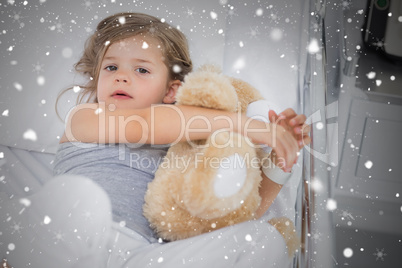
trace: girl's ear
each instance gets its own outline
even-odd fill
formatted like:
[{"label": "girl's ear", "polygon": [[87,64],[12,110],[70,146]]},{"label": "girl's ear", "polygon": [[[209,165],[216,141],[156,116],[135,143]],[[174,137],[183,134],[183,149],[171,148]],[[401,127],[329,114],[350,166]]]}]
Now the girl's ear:
[{"label": "girl's ear", "polygon": [[171,104],[175,102],[176,100],[176,94],[178,89],[181,85],[181,81],[179,80],[173,80],[169,82],[166,94],[163,100],[163,103],[167,104]]}]

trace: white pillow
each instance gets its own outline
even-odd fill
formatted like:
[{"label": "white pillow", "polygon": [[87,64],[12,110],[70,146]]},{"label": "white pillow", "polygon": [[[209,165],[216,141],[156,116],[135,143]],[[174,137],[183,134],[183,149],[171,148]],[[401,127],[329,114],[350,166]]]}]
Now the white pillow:
[{"label": "white pillow", "polygon": [[279,0],[262,2],[261,6],[254,4],[244,5],[242,0],[229,1],[234,7],[235,15],[228,17],[228,26],[225,33],[224,72],[229,75],[238,77],[248,82],[258,89],[268,101],[278,107],[278,113],[289,107],[298,110],[298,94],[300,78],[302,83],[304,65],[301,61],[306,56],[306,46],[304,38],[308,37],[308,18],[303,20],[302,14],[306,14],[304,5],[306,1]]}]

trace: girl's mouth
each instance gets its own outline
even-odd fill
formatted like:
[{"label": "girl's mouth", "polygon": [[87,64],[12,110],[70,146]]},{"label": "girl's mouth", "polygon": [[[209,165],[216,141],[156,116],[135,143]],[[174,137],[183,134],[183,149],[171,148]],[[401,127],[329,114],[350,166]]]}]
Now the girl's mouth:
[{"label": "girl's mouth", "polygon": [[112,97],[116,99],[131,99],[132,97],[126,92],[122,90],[115,90],[117,91],[113,92]]}]

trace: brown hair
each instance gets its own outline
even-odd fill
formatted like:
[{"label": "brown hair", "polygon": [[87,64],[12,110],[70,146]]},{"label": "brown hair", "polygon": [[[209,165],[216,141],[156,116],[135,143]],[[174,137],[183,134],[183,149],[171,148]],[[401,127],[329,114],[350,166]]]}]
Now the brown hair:
[{"label": "brown hair", "polygon": [[[154,38],[160,42],[165,59],[165,63],[168,68],[170,79],[183,81],[185,75],[192,71],[192,63],[190,56],[187,39],[182,32],[166,23],[162,22],[156,17],[140,13],[132,13],[124,12],[112,15],[104,19],[98,24],[95,32],[86,41],[83,54],[80,59],[74,66],[76,71],[88,79],[87,83],[80,86],[81,90],[77,98],[77,104],[82,103],[85,99],[90,102],[97,102],[96,91],[99,73],[100,65],[107,50],[110,45],[123,39],[140,34],[146,35]],[[56,111],[57,109],[57,103],[62,94],[74,88],[71,87],[60,92],[56,102]]]}]

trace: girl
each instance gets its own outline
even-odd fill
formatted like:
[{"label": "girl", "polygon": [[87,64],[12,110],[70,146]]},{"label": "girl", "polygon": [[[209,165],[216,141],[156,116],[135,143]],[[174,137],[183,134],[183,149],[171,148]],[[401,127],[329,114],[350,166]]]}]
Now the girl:
[{"label": "girl", "polygon": [[[239,121],[238,114],[221,111],[194,107],[166,105],[174,103],[176,93],[185,75],[193,69],[185,36],[178,30],[152,16],[135,13],[119,13],[105,19],[99,23],[95,33],[88,39],[83,55],[76,65],[76,70],[88,78],[88,83],[84,87],[77,106],[69,114],[64,134],[56,157],[54,169],[55,175],[68,174],[57,177],[38,194],[29,200],[34,200],[29,211],[17,215],[13,214],[21,204],[14,204],[8,214],[27,219],[36,212],[42,224],[27,224],[22,237],[40,241],[35,247],[42,255],[36,255],[22,245],[12,251],[9,257],[16,256],[18,251],[22,259],[15,258],[16,265],[57,263],[58,267],[101,267],[107,264],[113,267],[136,264],[139,268],[155,260],[155,252],[164,252],[169,256],[176,256],[169,264],[176,266],[184,263],[179,253],[190,244],[200,248],[199,264],[203,266],[210,262],[217,266],[217,258],[207,258],[218,247],[233,245],[233,234],[251,233],[270,228],[266,222],[244,223],[222,231],[225,238],[214,244],[208,235],[160,245],[142,214],[143,200],[147,185],[152,179],[160,161],[165,154],[167,145],[178,141],[204,139],[216,130],[225,129],[246,135],[254,142],[273,147],[277,157],[272,159],[274,164],[281,164],[282,172],[279,176],[285,176],[297,159],[297,152],[310,141],[304,115],[296,115],[292,109],[284,110],[279,124],[262,122],[242,116]],[[263,169],[264,178],[260,190],[262,200],[258,215],[263,215],[280,190],[282,185],[274,182],[278,178],[268,178],[272,172]],[[115,246],[111,219],[135,232],[131,235],[139,238],[123,249]],[[63,246],[61,252],[54,248],[48,252],[47,247],[54,242],[54,236],[60,237],[57,244]],[[133,165],[133,157],[148,160],[149,166]],[[270,112],[271,121],[278,117],[274,112]],[[243,264],[254,260],[244,256]],[[195,116],[204,120],[189,120]],[[202,247],[207,240],[209,244],[207,248]],[[205,123],[209,122],[209,128],[207,133]],[[129,248],[131,253],[122,257]],[[224,117],[228,120],[215,120]],[[263,263],[262,257],[257,262]],[[52,212],[55,216],[46,215]],[[306,131],[301,135],[303,127]]]}]

